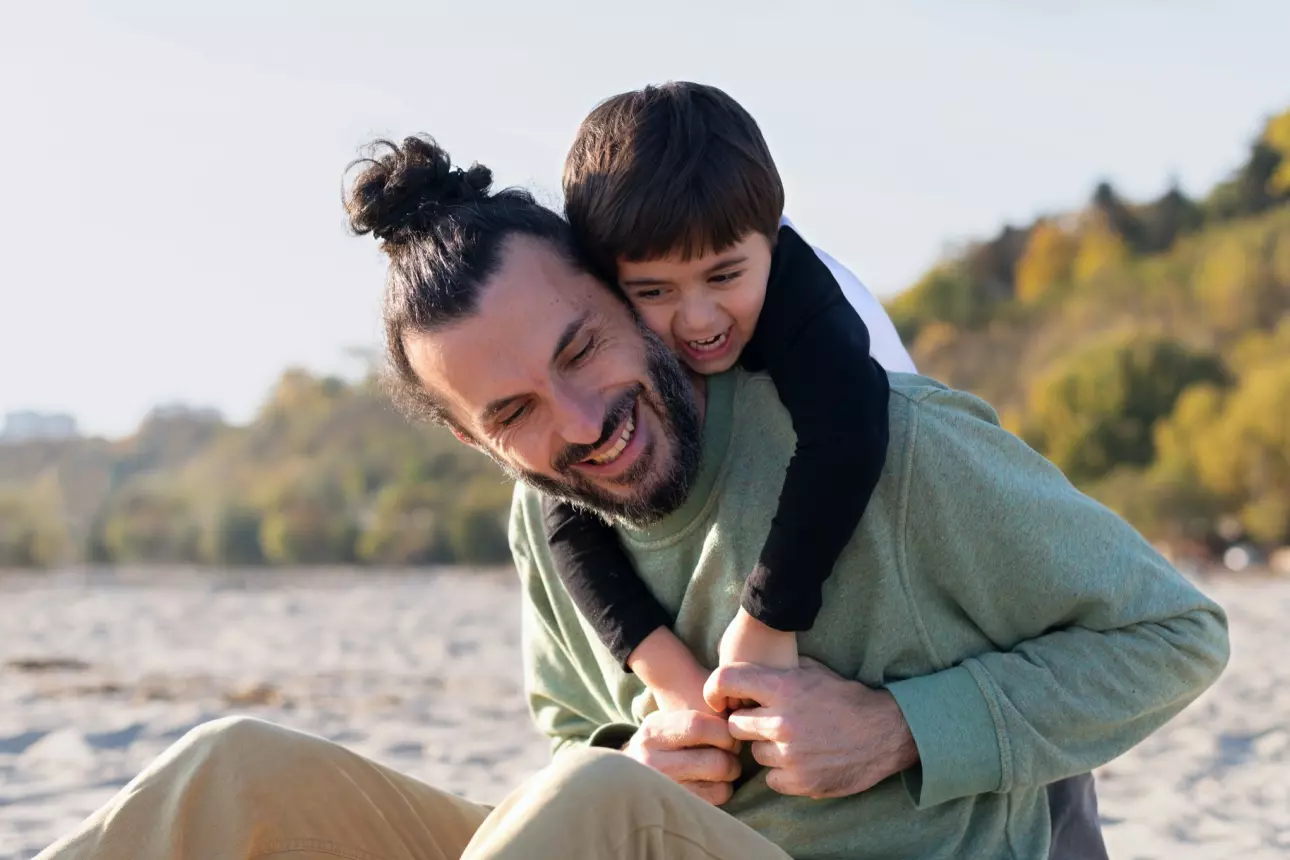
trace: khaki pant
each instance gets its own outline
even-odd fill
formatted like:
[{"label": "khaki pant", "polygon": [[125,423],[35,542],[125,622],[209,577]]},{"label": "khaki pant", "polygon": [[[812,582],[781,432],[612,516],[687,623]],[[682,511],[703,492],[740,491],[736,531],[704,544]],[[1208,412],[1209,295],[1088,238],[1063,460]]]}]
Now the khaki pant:
[{"label": "khaki pant", "polygon": [[36,860],[225,860],[259,858],[334,860],[443,860],[447,858],[668,858],[672,860],[787,860],[784,852],[732,817],[693,796],[667,778],[615,752],[592,750],[565,753],[493,810],[420,783],[322,739],[249,718],[226,718],[198,727],[175,744],[76,831],[42,853]]}]

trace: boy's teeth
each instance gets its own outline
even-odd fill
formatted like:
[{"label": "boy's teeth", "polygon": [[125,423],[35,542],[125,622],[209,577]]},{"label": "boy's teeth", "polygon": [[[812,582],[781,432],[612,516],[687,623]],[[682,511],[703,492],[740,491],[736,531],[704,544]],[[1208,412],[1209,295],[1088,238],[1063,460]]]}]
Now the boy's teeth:
[{"label": "boy's teeth", "polygon": [[723,345],[727,338],[727,334],[724,332],[712,337],[702,340],[692,340],[687,342],[692,349],[699,352],[715,350]]},{"label": "boy's teeth", "polygon": [[634,416],[629,416],[622,432],[613,446],[603,454],[597,457],[589,458],[590,462],[597,465],[604,465],[615,461],[622,453],[630,442],[634,434]]}]

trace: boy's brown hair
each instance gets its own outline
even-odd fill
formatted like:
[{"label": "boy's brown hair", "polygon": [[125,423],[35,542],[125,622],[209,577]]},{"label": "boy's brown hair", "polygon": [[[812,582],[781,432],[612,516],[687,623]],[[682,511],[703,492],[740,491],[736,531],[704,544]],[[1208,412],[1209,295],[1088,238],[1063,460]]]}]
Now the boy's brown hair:
[{"label": "boy's brown hair", "polygon": [[566,160],[563,176],[566,215],[584,252],[600,272],[613,282],[618,258],[641,262],[678,253],[685,259],[726,248],[755,231],[775,241],[784,205],[783,184],[756,121],[732,98],[715,87],[686,82],[671,82],[613,96],[600,104],[584,119]]}]

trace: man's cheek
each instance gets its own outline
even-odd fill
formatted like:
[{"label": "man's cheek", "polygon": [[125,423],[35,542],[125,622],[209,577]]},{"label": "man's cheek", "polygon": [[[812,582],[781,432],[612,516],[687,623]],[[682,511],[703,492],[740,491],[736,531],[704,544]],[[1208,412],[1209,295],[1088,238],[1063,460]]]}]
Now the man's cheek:
[{"label": "man's cheek", "polygon": [[551,459],[539,456],[539,451],[534,444],[521,441],[505,446],[494,455],[494,459],[499,461],[507,471],[549,476],[552,474],[550,466]]},{"label": "man's cheek", "polygon": [[669,349],[674,349],[674,339],[671,329],[674,314],[661,309],[655,309],[653,312],[642,314],[642,319],[648,329],[661,339]]}]

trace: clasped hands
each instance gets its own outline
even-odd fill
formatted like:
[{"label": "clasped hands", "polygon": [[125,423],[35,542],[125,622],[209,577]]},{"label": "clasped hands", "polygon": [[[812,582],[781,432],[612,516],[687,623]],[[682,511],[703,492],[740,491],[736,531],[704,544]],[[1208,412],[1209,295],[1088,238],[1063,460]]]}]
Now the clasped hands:
[{"label": "clasped hands", "polygon": [[[719,806],[730,799],[740,768],[737,756],[742,743],[750,743],[753,758],[767,769],[767,786],[781,794],[818,798],[835,798],[857,794],[918,762],[917,750],[906,722],[892,694],[843,678],[811,658],[802,658],[797,668],[783,669],[738,662],[722,664],[702,685],[706,708],[665,708],[649,714],[623,751],[638,761],[665,774],[701,798]],[[739,704],[738,710],[726,711],[729,703]]]}]

